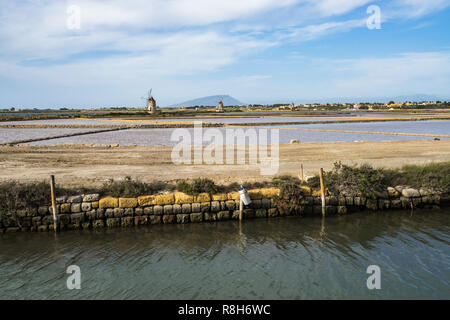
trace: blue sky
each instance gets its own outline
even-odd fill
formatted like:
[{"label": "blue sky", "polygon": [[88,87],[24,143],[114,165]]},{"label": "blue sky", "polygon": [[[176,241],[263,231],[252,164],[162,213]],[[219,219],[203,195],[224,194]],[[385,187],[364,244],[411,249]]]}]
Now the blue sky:
[{"label": "blue sky", "polygon": [[[229,0],[225,1],[203,0],[82,0],[78,1],[32,0],[18,1],[0,0],[0,108],[19,107],[68,107],[143,106],[144,101],[140,99],[151,87],[160,106],[216,94],[228,94],[246,103],[302,102],[332,100],[339,98],[387,97],[420,94],[434,95],[450,100],[450,0],[401,0],[379,1],[355,0]],[[366,11],[370,5],[378,5],[381,15],[381,29],[368,29],[366,21],[372,15]],[[80,28],[67,28],[79,16]],[[67,8],[80,9],[79,15]]]}]

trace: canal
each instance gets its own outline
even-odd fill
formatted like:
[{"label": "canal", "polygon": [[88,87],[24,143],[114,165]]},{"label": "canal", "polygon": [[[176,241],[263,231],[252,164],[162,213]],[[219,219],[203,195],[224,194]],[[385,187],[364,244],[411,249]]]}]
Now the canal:
[{"label": "canal", "polygon": [[[315,218],[292,217],[243,221],[241,225],[236,221],[179,225],[156,225],[137,228],[94,231],[71,231],[58,234],[48,233],[0,234],[0,299],[318,299],[450,299],[450,209],[436,211],[404,211],[362,212],[339,217]],[[78,265],[81,271],[81,290],[67,290],[66,281],[69,276],[65,271],[69,265]],[[366,271],[370,265],[378,265],[381,271],[381,289],[368,290],[366,283],[369,276]]]}]

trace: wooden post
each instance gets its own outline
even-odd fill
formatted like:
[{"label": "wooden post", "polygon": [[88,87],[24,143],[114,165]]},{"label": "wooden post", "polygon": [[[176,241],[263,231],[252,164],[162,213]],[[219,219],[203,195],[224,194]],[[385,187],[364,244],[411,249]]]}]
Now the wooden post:
[{"label": "wooden post", "polygon": [[55,179],[54,175],[51,175],[51,197],[53,214],[54,226],[54,231],[57,232],[57,216],[56,207],[55,188]]},{"label": "wooden post", "polygon": [[303,164],[301,164],[301,180],[304,181],[304,177]]},{"label": "wooden post", "polygon": [[243,217],[243,202],[241,198],[240,202],[239,211],[239,220],[242,221]]},{"label": "wooden post", "polygon": [[325,216],[325,190],[323,174],[323,168],[320,168],[320,174],[319,174],[321,190],[321,194],[322,210],[322,215]]}]

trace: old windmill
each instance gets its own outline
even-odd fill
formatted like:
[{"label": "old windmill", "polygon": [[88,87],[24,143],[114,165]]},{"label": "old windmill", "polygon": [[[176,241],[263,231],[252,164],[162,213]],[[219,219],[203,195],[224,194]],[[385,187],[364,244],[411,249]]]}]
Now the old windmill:
[{"label": "old windmill", "polygon": [[148,95],[146,99],[147,103],[147,111],[154,114],[157,113],[156,102],[152,95],[152,90],[151,88],[148,92]]},{"label": "old windmill", "polygon": [[219,97],[218,105],[216,109],[216,112],[224,112],[223,106],[224,107],[223,101],[223,97]]}]

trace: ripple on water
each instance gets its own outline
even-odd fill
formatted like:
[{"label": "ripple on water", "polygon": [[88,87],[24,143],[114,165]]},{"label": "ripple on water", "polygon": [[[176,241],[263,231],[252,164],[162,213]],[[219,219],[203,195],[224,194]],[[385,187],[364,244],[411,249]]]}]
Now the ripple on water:
[{"label": "ripple on water", "polygon": [[[313,218],[287,218],[244,221],[241,226],[235,221],[217,223],[182,225],[162,225],[123,230],[77,231],[54,234],[0,234],[0,298],[9,299],[80,299],[297,299],[322,298],[449,298],[450,258],[448,249],[450,229],[448,210],[437,212],[418,211],[412,215],[408,212],[361,213],[340,217],[330,217],[323,221]],[[82,290],[68,290],[66,286],[66,267],[71,264],[79,264],[82,274]],[[373,264],[379,265],[382,273],[382,290],[370,290],[366,289],[367,267]]]}]

